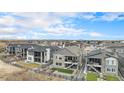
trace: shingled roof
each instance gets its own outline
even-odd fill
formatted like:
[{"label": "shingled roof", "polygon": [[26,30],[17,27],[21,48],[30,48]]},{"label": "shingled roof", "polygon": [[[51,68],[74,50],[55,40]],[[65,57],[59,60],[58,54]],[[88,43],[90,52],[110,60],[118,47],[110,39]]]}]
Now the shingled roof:
[{"label": "shingled roof", "polygon": [[[86,57],[95,56],[95,55],[100,55],[99,57],[108,57],[108,56],[113,56],[114,54],[113,52],[108,51],[104,49],[98,49],[90,52],[90,53],[88,53],[88,55]],[[102,54],[104,54],[102,55]],[[101,55],[100,54],[101,54]]]},{"label": "shingled roof", "polygon": [[82,50],[78,47],[74,46],[68,46],[70,47],[66,47],[62,49],[59,49],[59,50],[55,52],[55,54],[59,54],[67,56],[79,56],[81,51]]},{"label": "shingled roof", "polygon": [[17,48],[28,49],[30,51],[38,51],[39,52],[46,51],[46,48],[50,48],[51,52],[52,51],[60,49],[59,47],[55,46],[42,46],[34,44],[9,44],[9,46],[12,46]]}]

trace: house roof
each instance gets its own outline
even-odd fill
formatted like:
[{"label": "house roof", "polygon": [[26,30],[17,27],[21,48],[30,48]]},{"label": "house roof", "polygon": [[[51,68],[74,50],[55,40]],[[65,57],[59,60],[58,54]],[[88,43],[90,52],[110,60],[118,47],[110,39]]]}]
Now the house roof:
[{"label": "house roof", "polygon": [[119,46],[111,46],[108,48],[124,48],[124,44],[123,46],[121,45],[122,46],[117,45]]},{"label": "house roof", "polygon": [[44,46],[34,45],[36,46],[31,46],[28,50],[29,52],[38,51],[36,52],[41,52],[46,51],[46,48]]},{"label": "house roof", "polygon": [[98,49],[93,51],[92,51],[89,53],[88,54],[86,57],[96,56],[97,54],[97,57],[101,58],[100,57],[102,58],[103,56],[104,58],[107,57],[111,57],[109,56],[114,57],[114,53],[106,50],[104,49]]},{"label": "house roof", "polygon": [[47,48],[49,48],[52,54],[52,52],[58,50],[59,48],[55,46],[44,46],[36,45],[34,46],[33,46],[27,50],[31,51],[35,51],[40,52],[46,51]]},{"label": "house roof", "polygon": [[28,49],[28,51],[38,51],[39,52],[46,51],[46,48],[50,48],[51,52],[52,51],[60,49],[59,47],[55,46],[42,46],[34,44],[9,44],[9,46],[12,46],[17,48]]},{"label": "house roof", "polygon": [[23,48],[21,49],[30,48],[31,46],[35,46],[35,44],[10,44],[8,45],[14,47],[19,48]]},{"label": "house roof", "polygon": [[66,47],[62,49],[59,49],[59,50],[55,52],[55,54],[59,54],[67,56],[79,56],[81,51],[79,47],[73,46],[68,46],[70,47]]}]

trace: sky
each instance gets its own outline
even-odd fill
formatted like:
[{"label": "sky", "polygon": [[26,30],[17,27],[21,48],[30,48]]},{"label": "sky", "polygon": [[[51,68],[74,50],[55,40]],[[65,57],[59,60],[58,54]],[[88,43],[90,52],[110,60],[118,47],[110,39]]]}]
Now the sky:
[{"label": "sky", "polygon": [[0,12],[0,39],[3,40],[8,39],[29,39],[34,40],[34,39],[38,40],[47,39],[52,39],[56,40],[60,39],[71,40],[124,40],[124,13],[122,12]]}]

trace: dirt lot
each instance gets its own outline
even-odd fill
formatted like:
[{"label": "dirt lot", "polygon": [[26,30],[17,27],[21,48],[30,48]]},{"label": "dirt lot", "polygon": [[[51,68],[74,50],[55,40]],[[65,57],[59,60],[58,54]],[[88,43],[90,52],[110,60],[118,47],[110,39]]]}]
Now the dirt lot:
[{"label": "dirt lot", "polygon": [[1,43],[0,41],[0,47],[5,47],[7,45],[5,43]]},{"label": "dirt lot", "polygon": [[64,79],[49,76],[47,75],[40,74],[32,72],[28,72],[24,69],[19,68],[5,63],[4,64],[1,60],[0,63],[0,80],[15,81],[46,81],[51,80],[60,81]]},{"label": "dirt lot", "polygon": [[12,66],[2,62],[1,60],[0,63],[0,80],[4,80],[8,75],[9,74],[10,74],[23,71],[22,69]]}]

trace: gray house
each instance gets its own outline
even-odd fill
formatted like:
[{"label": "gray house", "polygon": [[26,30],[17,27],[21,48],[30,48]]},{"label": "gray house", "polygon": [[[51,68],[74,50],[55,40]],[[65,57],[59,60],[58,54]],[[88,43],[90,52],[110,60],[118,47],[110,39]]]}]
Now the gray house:
[{"label": "gray house", "polygon": [[109,74],[113,74],[118,75],[118,55],[117,57],[116,53],[106,51],[105,49],[98,49],[100,50],[95,50],[89,53],[86,58],[87,68],[87,70],[91,70],[97,72],[98,73]]},{"label": "gray house", "polygon": [[71,47],[67,47],[60,49],[53,54],[53,67],[64,68],[66,68],[77,69],[79,64],[81,63],[82,59],[82,52],[80,48],[76,46],[69,46]]},{"label": "gray house", "polygon": [[6,48],[6,50],[7,54],[11,55],[15,55],[19,57],[21,57],[25,59],[27,58],[27,51],[29,47],[30,49],[30,47],[35,45],[33,44],[9,44]]},{"label": "gray house", "polygon": [[59,49],[61,49],[55,46],[42,46],[34,44],[9,44],[6,48],[6,50],[7,54],[12,55],[16,55],[14,56],[20,57],[27,60],[26,61],[26,62],[30,62],[43,63],[48,63],[48,62],[53,60],[53,53]]},{"label": "gray house", "polygon": [[120,54],[124,54],[124,44],[123,46],[121,45],[117,45],[115,46],[116,45],[108,47],[110,49],[114,52],[116,52]]},{"label": "gray house", "polygon": [[59,49],[58,47],[54,46],[42,46],[37,45],[33,46],[27,50],[27,62],[31,62],[32,63],[33,62],[43,64],[50,62],[54,61],[53,60],[53,53]]},{"label": "gray house", "polygon": [[110,49],[114,52],[117,52],[118,54],[118,69],[119,75],[121,78],[122,76],[124,81],[124,46],[124,45],[115,45],[108,48]]}]

